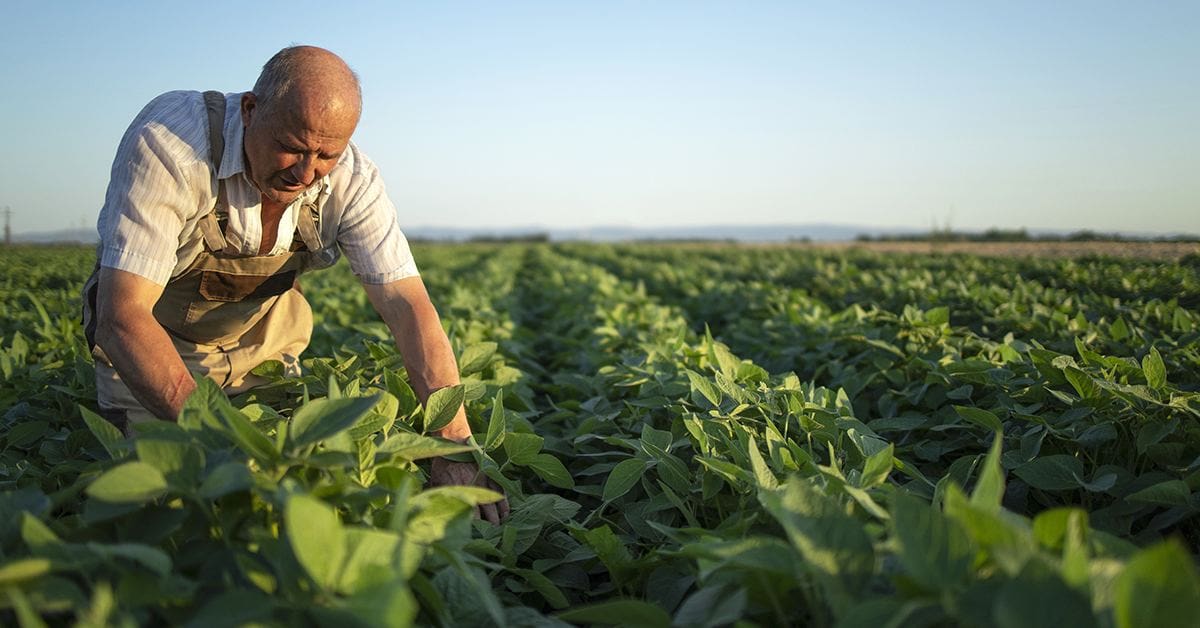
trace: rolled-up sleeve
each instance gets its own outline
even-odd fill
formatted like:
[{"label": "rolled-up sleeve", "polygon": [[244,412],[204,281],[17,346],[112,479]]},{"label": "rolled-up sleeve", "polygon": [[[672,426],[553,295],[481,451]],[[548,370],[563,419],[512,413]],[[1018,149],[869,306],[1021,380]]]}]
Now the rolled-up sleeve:
[{"label": "rolled-up sleeve", "polygon": [[335,196],[343,196],[345,203],[337,233],[338,244],[348,259],[353,272],[365,284],[384,284],[420,274],[408,243],[399,225],[396,208],[387,196],[383,182],[375,165],[352,145],[349,163],[342,164],[352,172],[343,186],[335,186]]},{"label": "rolled-up sleeve", "polygon": [[199,171],[207,172],[207,167],[197,169],[197,150],[207,148],[203,135],[196,137],[195,124],[184,119],[196,115],[195,106],[186,93],[167,93],[148,104],[130,126],[118,147],[98,225],[101,244],[100,262],[102,266],[119,269],[142,276],[160,285],[167,283],[177,262],[180,235],[186,222],[196,211],[198,198],[193,185],[199,182],[206,190],[210,183],[193,181]]}]

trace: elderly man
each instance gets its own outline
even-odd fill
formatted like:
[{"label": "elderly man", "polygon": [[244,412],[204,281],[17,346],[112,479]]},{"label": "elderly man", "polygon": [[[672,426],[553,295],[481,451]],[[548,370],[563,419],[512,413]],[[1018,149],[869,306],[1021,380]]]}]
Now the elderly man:
[{"label": "elderly man", "polygon": [[[415,390],[424,401],[434,390],[459,383],[454,355],[416,267],[375,165],[350,140],[362,112],[359,80],[341,58],[320,48],[301,46],[284,49],[267,62],[251,93],[171,92],[155,98],[138,115],[119,144],[98,226],[101,240],[98,269],[85,288],[85,327],[96,358],[98,402],[107,417],[117,423],[175,419],[194,385],[192,372],[208,376],[233,394],[257,383],[250,370],[268,359],[281,360],[289,373],[298,373],[298,357],[311,339],[312,311],[294,283],[301,272],[331,266],[343,251],[373,304],[396,339]],[[434,459],[430,474],[433,484],[491,484],[473,464]],[[471,436],[462,408],[440,436],[460,442]],[[481,507],[481,516],[495,523],[508,512],[506,502]]]}]

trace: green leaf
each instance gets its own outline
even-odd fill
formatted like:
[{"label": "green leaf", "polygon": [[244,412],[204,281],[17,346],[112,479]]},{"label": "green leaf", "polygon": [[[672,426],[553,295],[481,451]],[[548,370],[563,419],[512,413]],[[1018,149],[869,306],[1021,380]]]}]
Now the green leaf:
[{"label": "green leaf", "polygon": [[577,624],[591,624],[627,626],[631,628],[668,628],[671,624],[671,618],[665,611],[649,603],[638,600],[627,599],[604,602],[580,607],[558,614],[558,619]]},{"label": "green leaf", "polygon": [[562,590],[541,572],[530,569],[511,569],[513,573],[523,578],[527,584],[540,594],[553,608],[558,609],[568,608],[569,603]]},{"label": "green leaf", "polygon": [[448,485],[425,490],[412,498],[414,506],[423,505],[429,500],[444,498],[454,499],[469,506],[473,506],[497,502],[504,499],[504,495],[492,490],[476,486],[454,485]]},{"label": "green leaf", "polygon": [[326,440],[349,429],[372,410],[380,400],[378,396],[331,399],[318,399],[305,404],[295,411],[288,429],[288,442],[293,449]]},{"label": "green leaf", "polygon": [[249,489],[253,486],[253,478],[250,471],[243,462],[227,462],[216,467],[204,478],[198,491],[199,496],[205,499],[216,499],[232,493]]},{"label": "green leaf", "polygon": [[1082,463],[1072,456],[1062,454],[1039,457],[1016,468],[1013,473],[1032,487],[1043,490],[1064,490],[1079,489],[1078,477],[1083,477],[1084,471]]},{"label": "green leaf", "polygon": [[1133,628],[1141,626],[1152,626],[1156,628],[1193,627],[1200,616],[1200,584],[1191,555],[1177,540],[1170,540],[1139,551],[1128,563],[1116,580],[1113,610],[1118,628]]},{"label": "green leaf", "polygon": [[537,435],[525,433],[507,433],[502,446],[511,463],[527,467],[541,450],[545,440]]},{"label": "green leaf", "polygon": [[51,571],[51,561],[43,558],[24,558],[11,561],[0,566],[0,587],[18,584],[39,577]]},{"label": "green leaf", "polygon": [[390,581],[372,585],[358,590],[351,596],[339,601],[338,606],[352,614],[364,625],[385,628],[407,628],[412,625],[420,608],[403,579],[396,578]]},{"label": "green leaf", "polygon": [[463,350],[458,361],[461,375],[467,375],[481,371],[486,368],[498,347],[497,343],[493,342],[482,342],[468,347]]},{"label": "green leaf", "polygon": [[351,527],[345,529],[344,537],[346,552],[337,588],[340,593],[352,594],[375,584],[381,584],[392,580],[394,576],[393,562],[401,540],[399,535],[394,532],[370,528]]},{"label": "green leaf", "polygon": [[889,443],[887,447],[869,456],[865,462],[859,482],[860,488],[870,488],[884,484],[893,467],[894,457],[894,445]]},{"label": "green leaf", "polygon": [[112,459],[118,459],[125,449],[124,436],[118,428],[108,421],[83,406],[79,406],[82,417],[89,430],[97,439]]},{"label": "green leaf", "polygon": [[715,408],[719,408],[722,397],[721,393],[714,383],[709,379],[688,369],[686,373],[693,391],[697,392]]},{"label": "green leaf", "polygon": [[970,573],[974,552],[969,538],[959,524],[928,504],[906,494],[897,493],[892,510],[892,537],[897,546],[900,562],[913,579],[930,591],[946,591],[965,581]]},{"label": "green leaf", "polygon": [[27,511],[21,511],[21,538],[34,551],[45,549],[61,545],[61,541],[55,533],[39,519]]},{"label": "green leaf", "polygon": [[410,461],[473,451],[475,447],[469,444],[460,444],[445,440],[408,432],[397,432],[391,436],[378,447],[378,454],[391,454],[398,458]]},{"label": "green leaf", "polygon": [[611,501],[629,492],[642,476],[646,468],[646,462],[639,458],[623,460],[613,468],[603,486],[602,497],[604,501]]},{"label": "green leaf", "polygon": [[1096,399],[1102,396],[1102,389],[1097,383],[1095,379],[1078,368],[1072,366],[1068,366],[1063,369],[1063,372],[1069,382],[1081,398],[1086,400],[1091,399]]},{"label": "green leaf", "polygon": [[1181,480],[1168,480],[1153,485],[1130,494],[1125,498],[1129,501],[1164,505],[1169,506],[1188,506],[1191,494],[1187,483]]},{"label": "green leaf", "polygon": [[1085,628],[1097,625],[1088,599],[1079,591],[1069,586],[1047,569],[1031,561],[1020,574],[1003,585],[994,602],[993,617],[998,628],[1054,628],[1075,627]]},{"label": "green leaf", "polygon": [[424,429],[426,433],[439,431],[451,423],[462,406],[465,398],[465,390],[461,384],[440,389],[431,393],[425,405],[425,414]]},{"label": "green leaf", "polygon": [[507,427],[506,423],[505,410],[503,404],[503,391],[498,391],[494,399],[484,445],[485,450],[491,451],[502,444],[504,440]]},{"label": "green leaf", "polygon": [[528,465],[538,476],[553,486],[566,489],[574,488],[575,484],[574,480],[561,461],[552,455],[545,453],[538,453]]},{"label": "green leaf", "polygon": [[133,543],[104,544],[98,543],[89,543],[85,546],[92,552],[109,559],[122,558],[134,561],[151,570],[160,577],[165,577],[171,572],[172,566],[171,558],[160,549],[145,544]]},{"label": "green leaf", "polygon": [[195,487],[204,466],[204,457],[202,451],[189,443],[177,440],[149,437],[139,437],[135,442],[135,447],[139,460],[147,463],[159,470],[171,485],[186,490]]},{"label": "green leaf", "polygon": [[332,591],[337,585],[345,553],[344,530],[334,509],[318,498],[303,494],[294,494],[288,498],[284,513],[284,520],[287,538],[298,561],[312,579],[320,586]]},{"label": "green leaf", "polygon": [[152,466],[141,461],[133,461],[122,464],[107,471],[89,485],[85,492],[92,498],[111,503],[142,503],[157,498],[167,491],[167,483],[162,473]]},{"label": "green leaf", "polygon": [[1163,359],[1157,348],[1152,346],[1150,352],[1142,359],[1142,369],[1148,386],[1156,390],[1162,390],[1166,385],[1166,371]]},{"label": "green leaf", "polygon": [[747,452],[750,463],[751,469],[754,473],[757,484],[760,488],[770,489],[774,489],[778,487],[778,480],[773,474],[768,467],[757,447],[754,437],[749,436]]},{"label": "green leaf", "polygon": [[959,416],[970,422],[996,432],[1003,432],[1003,425],[1000,419],[993,413],[987,410],[981,408],[955,405],[954,408]]},{"label": "green leaf", "polygon": [[384,382],[388,392],[395,396],[399,403],[399,407],[398,412],[400,416],[409,416],[419,405],[416,395],[409,384],[396,371],[388,370],[384,374]]},{"label": "green leaf", "polygon": [[993,439],[993,443],[984,460],[981,472],[971,495],[970,502],[973,505],[991,512],[997,512],[1000,508],[1005,490],[1005,480],[1004,473],[1001,463],[1003,437],[1000,432],[996,432]]},{"label": "green leaf", "polygon": [[872,543],[862,525],[847,514],[840,504],[825,495],[806,480],[793,475],[780,490],[758,490],[758,500],[771,515],[781,524],[789,539],[804,559],[805,569],[816,576],[836,614],[844,613],[852,604],[869,580],[875,569],[875,557]]},{"label": "green leaf", "polygon": [[[239,448],[263,465],[273,467],[280,459],[279,453],[272,442],[242,414],[231,406],[222,394],[222,402],[215,409],[222,422],[227,434]],[[206,381],[212,381],[207,378],[202,378]]]}]

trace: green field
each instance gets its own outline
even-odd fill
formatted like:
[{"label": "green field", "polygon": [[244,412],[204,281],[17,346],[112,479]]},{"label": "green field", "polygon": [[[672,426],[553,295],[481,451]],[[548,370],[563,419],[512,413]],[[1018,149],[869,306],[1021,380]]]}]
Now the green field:
[{"label": "green field", "polygon": [[[1200,585],[1195,566],[1200,526],[1200,264],[1194,255],[1172,264],[1104,259],[1046,260],[706,246],[508,245],[417,245],[416,257],[459,357],[465,385],[420,408],[387,332],[344,263],[303,282],[318,319],[303,378],[283,379],[271,363],[259,369],[275,383],[228,401],[213,384],[200,387],[176,424],[157,423],[129,441],[96,416],[91,362],[80,332],[78,292],[94,261],[91,249],[0,249],[0,625],[362,625],[887,626],[1195,626],[1200,617]],[[514,513],[498,528],[468,517],[472,504],[496,498],[481,489],[424,489],[426,458],[442,454],[476,458],[508,494]],[[464,396],[479,446],[469,450],[421,435],[456,395]]]}]

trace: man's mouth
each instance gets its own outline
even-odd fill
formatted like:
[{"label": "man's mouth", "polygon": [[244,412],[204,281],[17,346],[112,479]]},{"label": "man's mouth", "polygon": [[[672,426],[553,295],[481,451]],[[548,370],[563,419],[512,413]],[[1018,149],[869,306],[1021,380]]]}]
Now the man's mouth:
[{"label": "man's mouth", "polygon": [[303,184],[284,177],[279,177],[280,189],[291,191],[299,190],[304,188]]}]

